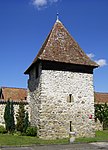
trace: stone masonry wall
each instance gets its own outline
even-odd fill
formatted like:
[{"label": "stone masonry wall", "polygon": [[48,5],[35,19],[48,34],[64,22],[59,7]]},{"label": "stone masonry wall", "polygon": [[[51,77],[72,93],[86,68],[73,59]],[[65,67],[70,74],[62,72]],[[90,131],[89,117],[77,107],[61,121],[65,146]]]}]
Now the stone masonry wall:
[{"label": "stone masonry wall", "polygon": [[97,119],[97,121],[95,123],[95,130],[98,131],[102,131],[103,129],[103,123],[99,123],[101,122]]},{"label": "stone masonry wall", "polygon": [[[0,125],[1,125],[5,126],[4,115],[5,108],[6,104],[0,104]],[[14,114],[15,124],[17,122],[16,119],[16,115],[18,111],[19,107],[19,105],[18,104],[14,104]],[[28,104],[25,105],[25,110],[28,111],[29,115],[29,116],[30,117],[30,109]],[[31,119],[29,118],[29,121]]]},{"label": "stone masonry wall", "polygon": [[28,94],[27,99],[29,104],[30,110],[30,112],[31,116],[30,114],[31,125],[36,126],[39,128],[40,120],[40,111],[39,113],[41,101],[40,99],[41,89],[41,63],[39,66],[39,71],[38,69],[39,73],[39,76],[36,80],[36,69],[34,66],[33,70],[31,70],[28,82]]},{"label": "stone masonry wall", "polygon": [[[95,125],[94,118],[94,99],[93,80],[93,76],[92,74],[80,73],[76,73],[65,71],[60,71],[42,70],[41,79],[41,93],[40,97],[41,101],[41,106],[39,110],[40,116],[40,120],[39,137],[42,138],[46,139],[65,138],[69,136],[70,129],[71,127],[71,131],[75,131],[77,135],[77,137],[90,137],[94,136]],[[73,102],[69,102],[69,94],[72,94],[71,98]],[[33,113],[36,114],[36,112]]]},{"label": "stone masonry wall", "polygon": [[[36,125],[38,128],[38,136],[41,138],[45,139],[49,139],[64,138],[69,137],[70,129],[71,127],[71,131],[75,131],[77,135],[77,137],[90,137],[94,136],[95,127],[94,116],[94,99],[93,78],[93,74],[82,73],[78,73],[66,71],[41,70],[41,64],[39,67],[40,77],[36,79],[35,76],[35,67],[32,71],[32,78],[29,79],[28,84],[29,91],[28,94],[28,99],[30,104],[31,112],[31,121],[32,125]],[[69,102],[70,93],[71,94],[71,101],[73,102]]]}]

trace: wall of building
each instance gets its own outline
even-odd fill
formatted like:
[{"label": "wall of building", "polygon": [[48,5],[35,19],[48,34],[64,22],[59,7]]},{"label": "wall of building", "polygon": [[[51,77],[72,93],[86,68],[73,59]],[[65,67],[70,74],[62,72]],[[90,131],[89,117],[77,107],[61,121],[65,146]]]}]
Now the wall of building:
[{"label": "wall of building", "polygon": [[95,131],[102,131],[103,129],[103,123],[99,123],[101,122],[97,119],[97,121],[95,123]]},{"label": "wall of building", "polygon": [[[0,103],[0,125],[1,125],[5,126],[4,115],[4,114],[6,103]],[[16,120],[16,115],[18,111],[19,107],[19,104],[15,104],[13,105],[14,107],[14,113],[15,125],[17,121]],[[28,104],[25,104],[25,110],[28,111],[29,115],[29,121],[30,119],[30,109]]]},{"label": "wall of building", "polygon": [[[75,131],[77,135],[77,137],[90,137],[94,136],[95,127],[94,116],[94,99],[93,78],[93,74],[69,72],[70,71],[58,71],[46,70],[42,70],[41,74],[40,75],[40,79],[35,79],[33,78],[29,80],[29,95],[31,111],[31,123],[38,126],[38,135],[40,138],[47,139],[64,138],[69,137],[70,127],[71,131]],[[69,95],[72,94],[71,99],[72,97],[72,102],[69,102]]]},{"label": "wall of building", "polygon": [[[70,122],[71,124],[71,130],[76,132],[78,137],[81,136],[81,137],[88,136],[94,136],[94,103],[93,76],[92,74],[80,73],[76,73],[65,71],[50,71],[42,70],[42,79],[41,90],[42,88],[41,95],[41,104],[40,121],[40,125],[41,127],[40,132],[40,136],[43,138],[48,137],[46,138],[51,138],[51,137],[55,138],[59,137],[60,138],[64,138],[69,136],[70,128]],[[72,94],[73,98],[72,97],[72,102],[69,102],[69,94]],[[93,117],[92,119],[88,119],[91,114]]]},{"label": "wall of building", "polygon": [[40,112],[39,112],[41,105],[41,97],[40,99],[41,91],[41,64],[39,64],[38,70],[39,76],[40,77],[36,78],[36,67],[33,68],[30,73],[28,83],[28,94],[27,99],[29,104],[30,110],[30,115],[31,113],[30,117],[31,123],[33,126],[37,126],[39,129],[40,121]]}]

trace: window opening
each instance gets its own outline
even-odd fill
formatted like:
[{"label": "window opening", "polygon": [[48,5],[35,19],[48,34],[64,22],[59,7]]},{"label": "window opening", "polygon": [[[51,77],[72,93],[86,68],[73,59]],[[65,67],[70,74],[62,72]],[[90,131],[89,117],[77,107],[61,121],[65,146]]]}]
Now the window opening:
[{"label": "window opening", "polygon": [[72,132],[72,121],[70,121],[70,132]]},{"label": "window opening", "polygon": [[69,94],[69,102],[72,102],[72,94]]}]

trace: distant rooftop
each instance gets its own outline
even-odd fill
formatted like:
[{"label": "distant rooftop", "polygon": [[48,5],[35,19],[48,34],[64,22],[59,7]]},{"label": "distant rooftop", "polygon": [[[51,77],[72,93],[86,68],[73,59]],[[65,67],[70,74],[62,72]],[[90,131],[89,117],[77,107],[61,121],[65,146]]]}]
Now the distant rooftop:
[{"label": "distant rooftop", "polygon": [[20,101],[26,101],[27,97],[27,89],[21,88],[17,88],[5,87],[1,87],[0,92],[0,100],[7,101],[7,100]]},{"label": "distant rooftop", "polygon": [[95,102],[98,103],[108,103],[108,93],[105,93],[95,92]]}]

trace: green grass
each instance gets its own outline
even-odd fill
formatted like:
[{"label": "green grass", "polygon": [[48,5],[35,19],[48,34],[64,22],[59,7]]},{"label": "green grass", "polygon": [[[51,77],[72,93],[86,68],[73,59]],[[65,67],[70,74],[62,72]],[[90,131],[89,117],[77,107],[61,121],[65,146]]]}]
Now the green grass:
[{"label": "green grass", "polygon": [[[23,136],[13,135],[4,134],[0,134],[0,146],[8,145],[13,146],[24,146],[28,145],[28,146],[36,144],[39,144],[43,145],[48,144],[69,144],[69,139],[65,139],[49,140],[43,140],[36,137]],[[96,136],[93,138],[76,138],[76,139],[75,143],[86,143],[93,142],[104,141],[108,141],[108,130],[103,130],[105,131],[98,131],[96,132]]]},{"label": "green grass", "polygon": [[76,138],[76,141],[74,142],[79,143],[87,143],[94,142],[98,142],[102,141],[100,142],[104,141],[108,141],[108,130],[103,130],[105,131],[96,131],[96,136],[92,138]]},{"label": "green grass", "polygon": [[69,143],[69,139],[64,139],[50,140],[43,140],[36,137],[23,136],[11,135],[4,134],[0,134],[0,146],[7,145],[22,146],[30,145],[39,144],[43,145],[46,144],[68,144]]}]

